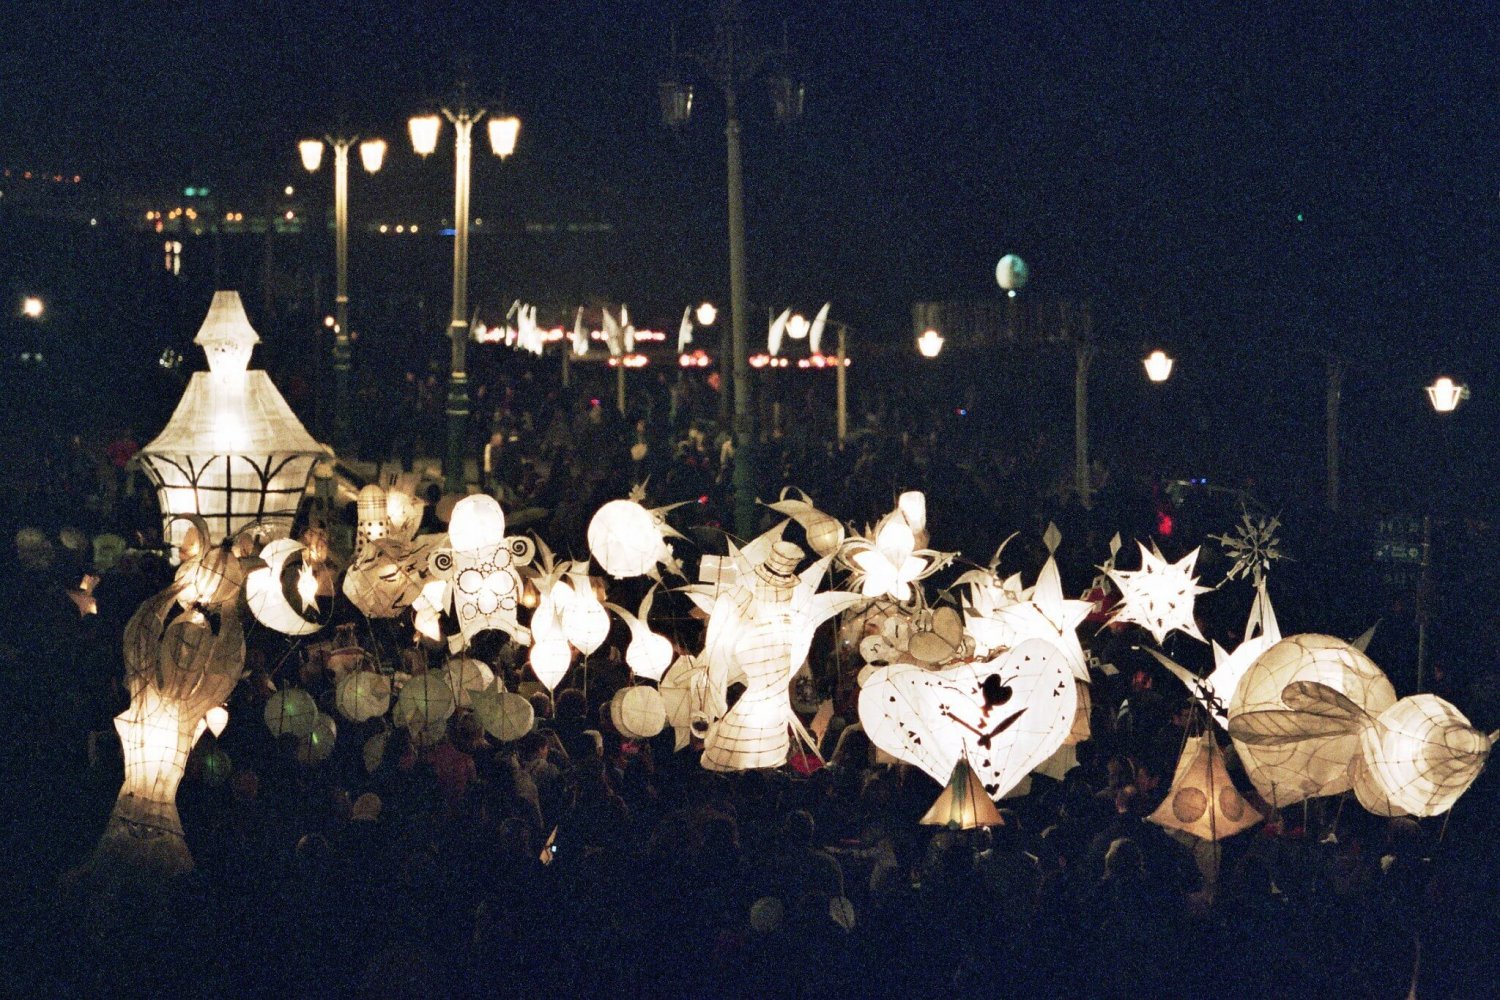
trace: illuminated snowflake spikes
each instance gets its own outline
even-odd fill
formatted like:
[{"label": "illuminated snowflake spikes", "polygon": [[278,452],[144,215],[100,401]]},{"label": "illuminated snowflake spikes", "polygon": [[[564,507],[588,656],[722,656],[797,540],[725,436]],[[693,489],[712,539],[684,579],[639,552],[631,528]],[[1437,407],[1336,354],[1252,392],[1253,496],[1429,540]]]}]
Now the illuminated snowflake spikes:
[{"label": "illuminated snowflake spikes", "polygon": [[1267,517],[1252,518],[1248,512],[1242,512],[1241,520],[1232,533],[1209,537],[1222,545],[1233,564],[1226,576],[1229,581],[1246,576],[1259,588],[1275,560],[1289,558],[1281,550],[1276,533],[1281,525],[1278,517]]},{"label": "illuminated snowflake spikes", "polygon": [[1121,601],[1109,622],[1139,624],[1150,632],[1157,643],[1161,644],[1169,632],[1177,630],[1205,642],[1193,618],[1195,597],[1212,589],[1198,586],[1194,571],[1199,550],[1195,549],[1177,563],[1169,563],[1156,551],[1139,543],[1142,559],[1141,569],[1134,571],[1109,570],[1109,576],[1121,590]]}]

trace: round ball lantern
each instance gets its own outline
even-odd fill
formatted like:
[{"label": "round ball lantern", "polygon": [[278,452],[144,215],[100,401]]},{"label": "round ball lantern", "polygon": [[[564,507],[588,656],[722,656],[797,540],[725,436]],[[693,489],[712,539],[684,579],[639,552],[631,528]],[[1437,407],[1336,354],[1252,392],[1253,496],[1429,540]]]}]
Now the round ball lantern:
[{"label": "round ball lantern", "polygon": [[1000,288],[1012,294],[1025,286],[1029,277],[1029,268],[1022,258],[1014,254],[1005,254],[997,264],[995,274],[996,280]]},{"label": "round ball lantern", "polygon": [[267,700],[264,711],[264,719],[273,736],[291,735],[302,737],[313,731],[318,712],[317,706],[311,695],[301,688],[289,687],[273,693]]},{"label": "round ball lantern", "polygon": [[644,575],[656,565],[663,546],[661,529],[650,511],[635,501],[618,499],[604,504],[595,514],[588,527],[587,538],[590,551],[604,569],[614,578],[627,578]]}]

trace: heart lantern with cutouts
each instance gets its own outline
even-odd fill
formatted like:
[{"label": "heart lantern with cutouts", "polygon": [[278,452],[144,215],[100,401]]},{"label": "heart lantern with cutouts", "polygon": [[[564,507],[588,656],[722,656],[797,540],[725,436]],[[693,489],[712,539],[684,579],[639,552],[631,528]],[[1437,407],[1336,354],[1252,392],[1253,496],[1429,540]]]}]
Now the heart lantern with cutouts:
[{"label": "heart lantern with cutouts", "polygon": [[867,678],[859,696],[859,719],[874,745],[897,758],[917,766],[939,782],[946,782],[960,758],[965,757],[992,798],[1000,799],[1060,747],[1070,731],[1077,708],[1075,686],[1065,652],[1045,640],[1030,640],[988,661],[966,661],[934,671],[903,662],[874,669]]}]

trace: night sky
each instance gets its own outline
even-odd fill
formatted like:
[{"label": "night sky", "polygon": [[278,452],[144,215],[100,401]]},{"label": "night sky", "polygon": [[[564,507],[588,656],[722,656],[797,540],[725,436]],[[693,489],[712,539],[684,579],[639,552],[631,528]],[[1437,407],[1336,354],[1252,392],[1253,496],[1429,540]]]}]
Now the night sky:
[{"label": "night sky", "polygon": [[[754,37],[778,44],[784,16],[796,70],[808,82],[806,119],[790,132],[773,125],[757,89],[745,101],[753,296],[833,297],[862,319],[891,310],[898,330],[912,299],[994,296],[994,260],[1008,250],[1032,264],[1035,290],[1091,297],[1126,329],[1212,343],[1217,337],[1335,345],[1352,352],[1430,351],[1435,363],[1485,354],[1497,314],[1496,17],[1481,3],[1469,11],[1413,12],[1363,4],[1310,13],[1302,5],[1268,5],[1242,14],[1203,10],[1198,5],[746,3]],[[631,273],[718,274],[723,269],[722,105],[708,80],[698,77],[697,117],[681,137],[660,125],[655,86],[667,67],[669,26],[686,48],[708,31],[710,4],[75,3],[11,5],[3,50],[0,160],[98,177],[115,186],[146,190],[192,182],[245,192],[299,179],[293,142],[343,122],[392,143],[389,167],[376,179],[357,178],[356,198],[451,205],[451,145],[425,165],[410,152],[403,125],[409,113],[447,92],[466,63],[477,91],[499,97],[525,121],[516,157],[504,165],[476,157],[475,203],[506,199],[531,219],[596,214],[649,233],[660,254],[617,279],[628,296]]]}]

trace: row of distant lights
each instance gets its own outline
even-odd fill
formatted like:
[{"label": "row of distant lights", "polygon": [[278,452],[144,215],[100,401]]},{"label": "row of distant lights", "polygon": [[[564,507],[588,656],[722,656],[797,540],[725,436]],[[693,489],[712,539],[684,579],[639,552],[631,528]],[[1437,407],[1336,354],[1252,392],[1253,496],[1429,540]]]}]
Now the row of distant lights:
[{"label": "row of distant lights", "polygon": [[24,181],[37,180],[47,181],[53,183],[68,183],[77,184],[81,183],[81,175],[75,174],[70,177],[60,174],[48,175],[44,173],[35,173],[29,170],[19,172],[15,172],[10,168],[5,168],[2,175],[7,178],[15,177]]},{"label": "row of distant lights", "polygon": [[[795,367],[802,369],[819,369],[840,367],[838,356],[819,353],[796,360]],[[785,368],[792,367],[792,359],[784,357],[774,356],[764,353],[758,353],[748,357],[748,364],[754,368]],[[849,367],[852,359],[845,357],[842,362],[844,367]]]}]

